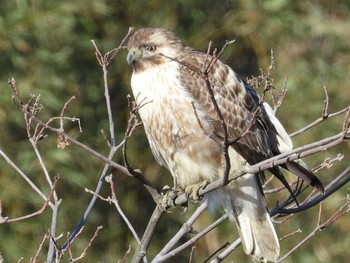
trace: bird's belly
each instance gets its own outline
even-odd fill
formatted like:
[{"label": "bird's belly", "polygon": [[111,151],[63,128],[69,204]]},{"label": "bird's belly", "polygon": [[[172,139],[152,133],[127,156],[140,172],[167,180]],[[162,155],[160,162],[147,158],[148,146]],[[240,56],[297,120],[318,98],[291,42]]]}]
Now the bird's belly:
[{"label": "bird's belly", "polygon": [[138,95],[139,99],[147,97],[144,101],[146,103],[139,111],[152,152],[158,162],[168,168],[178,186],[185,188],[186,186],[200,182],[204,180],[212,181],[218,178],[220,173],[222,153],[221,146],[213,140],[208,137],[200,126],[189,98],[179,90],[168,91],[163,97],[161,94],[152,94],[151,89],[143,89]]},{"label": "bird's belly", "polygon": [[145,129],[152,151],[156,158],[161,164],[166,166],[174,177],[176,183],[181,187],[185,188],[186,186],[200,182],[204,180],[212,181],[218,178],[221,168],[222,149],[220,145],[208,137],[201,128],[196,118],[190,116],[194,113],[192,108],[188,109],[183,105],[177,104],[178,107],[165,108],[161,111],[155,112],[152,116],[148,114],[145,117],[140,111],[141,117],[143,120]]},{"label": "bird's belly", "polygon": [[191,95],[187,94],[176,78],[169,78],[166,76],[175,74],[163,74],[163,71],[175,70],[169,62],[169,66],[158,67],[157,72],[145,72],[132,76],[132,85],[134,96],[139,104],[144,104],[139,111],[152,152],[158,162],[168,168],[179,186],[185,188],[186,186],[200,182],[204,180],[212,181],[218,179],[222,174],[222,147],[207,135],[198,120],[193,107]]}]

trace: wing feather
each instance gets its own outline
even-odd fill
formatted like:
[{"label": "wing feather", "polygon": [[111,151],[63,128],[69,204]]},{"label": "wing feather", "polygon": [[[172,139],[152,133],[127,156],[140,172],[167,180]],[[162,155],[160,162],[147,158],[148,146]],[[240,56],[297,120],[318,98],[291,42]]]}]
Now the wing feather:
[{"label": "wing feather", "polygon": [[[207,77],[202,72],[203,66],[208,60],[207,54],[190,49],[177,59],[180,64],[178,77],[182,85],[191,98],[196,110],[201,118],[200,121],[215,135],[222,138],[224,137],[224,131],[223,126],[210,96],[209,88],[211,88],[224,120],[227,127],[228,141],[235,141],[232,146],[250,165],[255,164],[293,148],[292,143],[288,135],[278,120],[274,115],[271,108],[265,103],[260,104],[258,96],[254,89],[240,79],[234,71],[228,66],[219,60],[217,61]],[[321,183],[313,173],[295,162],[291,162],[283,166],[285,168],[323,192],[323,187]],[[294,198],[292,191],[283,175],[277,166],[269,170],[283,183]]]},{"label": "wing feather", "polygon": [[[208,76],[209,83],[219,107],[224,120],[227,126],[228,138],[231,141],[238,141],[231,146],[251,164],[256,163],[272,156],[271,149],[269,145],[267,130],[264,122],[261,116],[262,112],[254,117],[254,113],[259,106],[258,96],[252,88],[247,89],[244,82],[240,80],[234,71],[224,63],[218,60]],[[177,58],[181,64],[179,68],[179,78],[183,86],[193,99],[194,105],[200,116],[205,116],[203,120],[215,135],[224,138],[224,132],[223,127],[211,99],[205,78],[201,73],[203,66],[207,60],[207,55],[199,52],[191,51],[182,56]],[[242,136],[243,132],[246,135]]]}]

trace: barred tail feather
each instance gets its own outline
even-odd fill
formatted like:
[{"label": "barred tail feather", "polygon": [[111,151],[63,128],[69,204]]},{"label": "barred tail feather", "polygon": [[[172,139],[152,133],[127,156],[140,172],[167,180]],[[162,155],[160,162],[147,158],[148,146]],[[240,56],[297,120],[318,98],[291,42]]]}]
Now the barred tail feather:
[{"label": "barred tail feather", "polygon": [[241,215],[237,217],[237,225],[238,229],[241,239],[244,251],[247,255],[251,255],[255,259],[264,262],[270,261],[274,262],[278,259],[280,247],[279,246],[279,241],[271,221],[269,214],[266,212],[263,216],[259,216],[259,218],[254,218],[254,216],[248,212],[243,211]]},{"label": "barred tail feather", "polygon": [[261,188],[258,183],[256,175],[247,174],[231,182],[221,193],[223,200],[222,204],[229,215],[231,220],[236,222],[237,226],[245,253],[252,256],[256,260],[264,262],[271,261],[276,261],[279,255],[280,249],[279,241],[269,215],[267,211],[265,201],[261,192]]}]

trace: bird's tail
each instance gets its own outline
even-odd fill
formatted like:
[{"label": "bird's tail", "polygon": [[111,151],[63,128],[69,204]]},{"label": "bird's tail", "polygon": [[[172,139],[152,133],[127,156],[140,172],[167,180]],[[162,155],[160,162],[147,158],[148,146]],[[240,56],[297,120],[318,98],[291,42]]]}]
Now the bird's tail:
[{"label": "bird's tail", "polygon": [[223,205],[231,220],[236,222],[244,250],[247,255],[251,255],[255,259],[263,262],[272,261],[276,261],[279,255],[280,249],[279,241],[267,210],[265,201],[261,191],[261,187],[258,182],[256,176],[251,174],[247,174],[233,181],[225,188],[220,190],[220,198]]}]

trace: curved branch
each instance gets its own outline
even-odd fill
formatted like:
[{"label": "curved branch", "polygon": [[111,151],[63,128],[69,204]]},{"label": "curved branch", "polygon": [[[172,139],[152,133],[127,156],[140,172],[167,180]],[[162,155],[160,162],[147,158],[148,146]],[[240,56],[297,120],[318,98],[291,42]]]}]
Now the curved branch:
[{"label": "curved branch", "polygon": [[347,107],[337,112],[331,113],[332,114],[323,115],[311,123],[304,127],[288,135],[291,137],[297,136],[298,135],[314,127],[320,123],[332,117],[334,117],[340,115],[344,113],[350,109],[350,106]]},{"label": "curved branch", "polygon": [[350,166],[347,168],[330,183],[326,186],[325,191],[325,193],[323,194],[318,193],[312,197],[309,201],[304,204],[300,205],[299,207],[291,208],[283,208],[289,203],[287,202],[282,204],[276,207],[272,210],[270,212],[270,216],[272,217],[278,214],[288,214],[297,213],[308,209],[318,204],[327,198],[346,184],[350,181],[350,175],[346,177],[350,172]]}]

